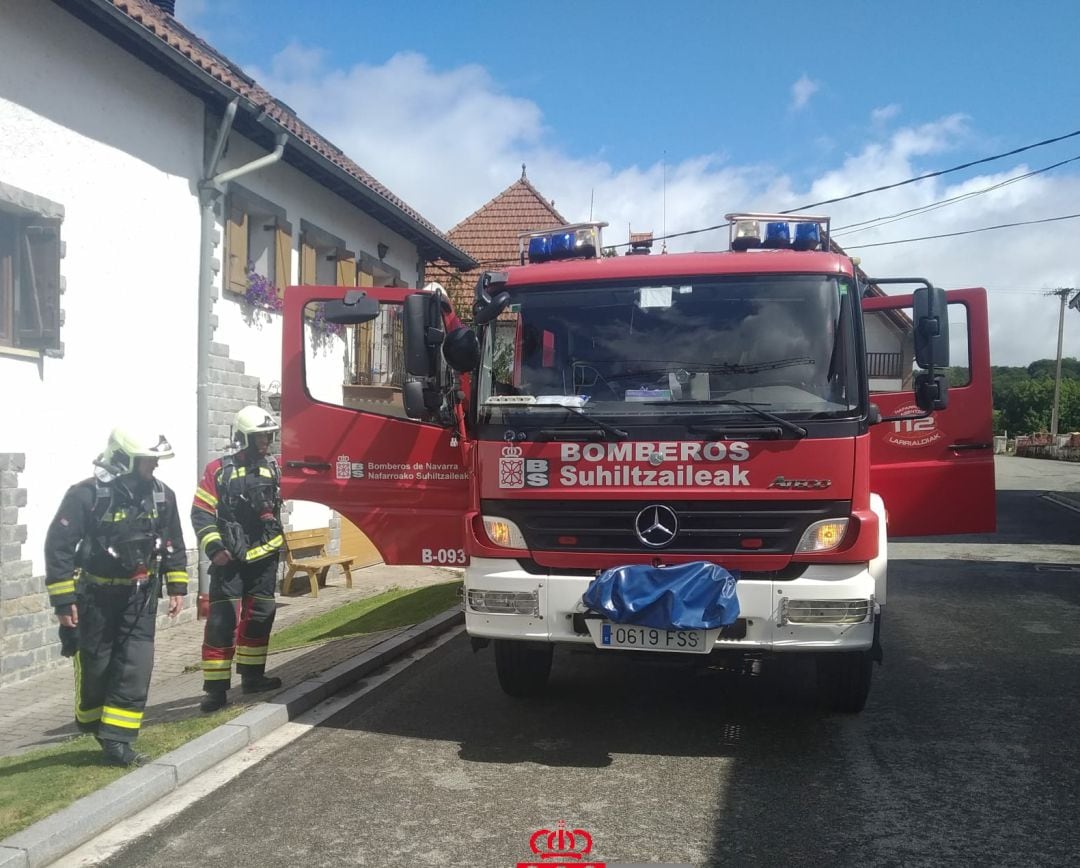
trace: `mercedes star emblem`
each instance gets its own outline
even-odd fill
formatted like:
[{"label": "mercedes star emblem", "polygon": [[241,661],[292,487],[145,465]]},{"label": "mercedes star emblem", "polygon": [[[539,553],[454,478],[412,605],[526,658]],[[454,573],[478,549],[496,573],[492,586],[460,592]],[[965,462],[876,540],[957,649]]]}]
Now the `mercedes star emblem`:
[{"label": "mercedes star emblem", "polygon": [[674,511],[665,505],[650,505],[641,510],[636,516],[634,524],[635,532],[639,540],[648,547],[659,548],[667,546],[676,538],[678,530],[678,520]]}]

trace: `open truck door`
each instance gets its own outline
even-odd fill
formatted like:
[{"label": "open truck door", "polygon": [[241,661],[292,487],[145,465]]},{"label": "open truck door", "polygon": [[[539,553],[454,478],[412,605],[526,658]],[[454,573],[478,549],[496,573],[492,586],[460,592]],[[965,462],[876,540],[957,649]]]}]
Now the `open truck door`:
[{"label": "open truck door", "polygon": [[871,400],[878,407],[883,421],[871,426],[871,490],[881,495],[886,507],[890,537],[994,532],[996,523],[989,332],[985,289],[963,289],[944,293],[948,311],[948,368],[936,371],[947,381],[947,406],[921,418],[911,387],[919,377],[914,348],[917,315],[911,295],[864,298],[862,302]]},{"label": "open truck door", "polygon": [[[462,460],[462,448],[452,427],[406,418],[410,382],[403,329],[411,295],[431,299],[433,294],[409,288],[369,287],[361,289],[327,286],[290,286],[285,296],[282,368],[282,496],[315,502],[332,507],[364,532],[388,564],[465,565],[464,533],[470,482]],[[328,330],[338,335],[332,358],[313,348],[312,329]]]}]

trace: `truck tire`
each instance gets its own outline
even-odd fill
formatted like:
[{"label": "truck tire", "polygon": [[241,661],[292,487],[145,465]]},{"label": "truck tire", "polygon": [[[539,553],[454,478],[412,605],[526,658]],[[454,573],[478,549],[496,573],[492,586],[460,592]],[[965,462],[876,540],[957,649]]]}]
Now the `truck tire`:
[{"label": "truck tire", "polygon": [[816,667],[817,673],[818,696],[824,705],[833,712],[852,714],[862,711],[870,691],[873,662],[872,651],[854,651],[850,652],[823,653],[818,655]]},{"label": "truck tire", "polygon": [[508,640],[494,640],[494,651],[497,674],[500,685],[504,692],[513,697],[528,697],[540,695],[547,685],[553,658],[553,646],[548,643],[543,643]]}]

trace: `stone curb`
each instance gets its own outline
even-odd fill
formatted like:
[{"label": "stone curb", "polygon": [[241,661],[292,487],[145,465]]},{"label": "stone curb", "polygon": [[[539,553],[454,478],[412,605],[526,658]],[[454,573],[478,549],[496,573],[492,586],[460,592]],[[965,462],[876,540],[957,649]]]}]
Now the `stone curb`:
[{"label": "stone curb", "polygon": [[337,692],[443,632],[465,621],[463,611],[456,607],[380,642],[353,658],[291,688],[192,741],[0,842],[0,868],[37,868],[48,865],[120,821],[148,807],[168,793],[306,711]]}]

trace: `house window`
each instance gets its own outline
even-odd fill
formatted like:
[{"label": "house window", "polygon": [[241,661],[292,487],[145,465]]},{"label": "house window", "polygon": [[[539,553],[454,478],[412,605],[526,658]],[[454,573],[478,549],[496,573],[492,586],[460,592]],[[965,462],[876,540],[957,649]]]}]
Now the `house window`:
[{"label": "house window", "polygon": [[361,253],[359,259],[357,285],[377,287],[403,287],[408,285],[401,277],[400,270],[388,265],[381,260],[367,253]]},{"label": "house window", "polygon": [[356,255],[347,249],[345,241],[302,219],[301,224],[299,284],[304,285],[333,286],[357,286]]},{"label": "house window", "polygon": [[[392,387],[400,390],[403,382],[403,323],[400,306],[384,306],[377,319],[354,328],[349,346],[348,369],[348,385],[364,386],[369,385]],[[355,284],[361,287],[402,287],[406,285],[401,279],[400,272],[367,253],[360,253]]]},{"label": "house window", "polygon": [[60,275],[60,261],[62,254],[59,218],[17,208],[7,208],[0,201],[0,265],[0,345],[57,354],[62,350],[60,335],[62,316],[60,305],[61,282]]},{"label": "house window", "polygon": [[283,296],[285,287],[292,283],[292,227],[285,219],[285,210],[241,187],[235,187],[230,193],[227,201],[226,238],[226,252],[228,260],[226,287],[229,291],[242,295],[248,290],[248,272],[254,272],[268,279],[277,289],[279,296]]}]

